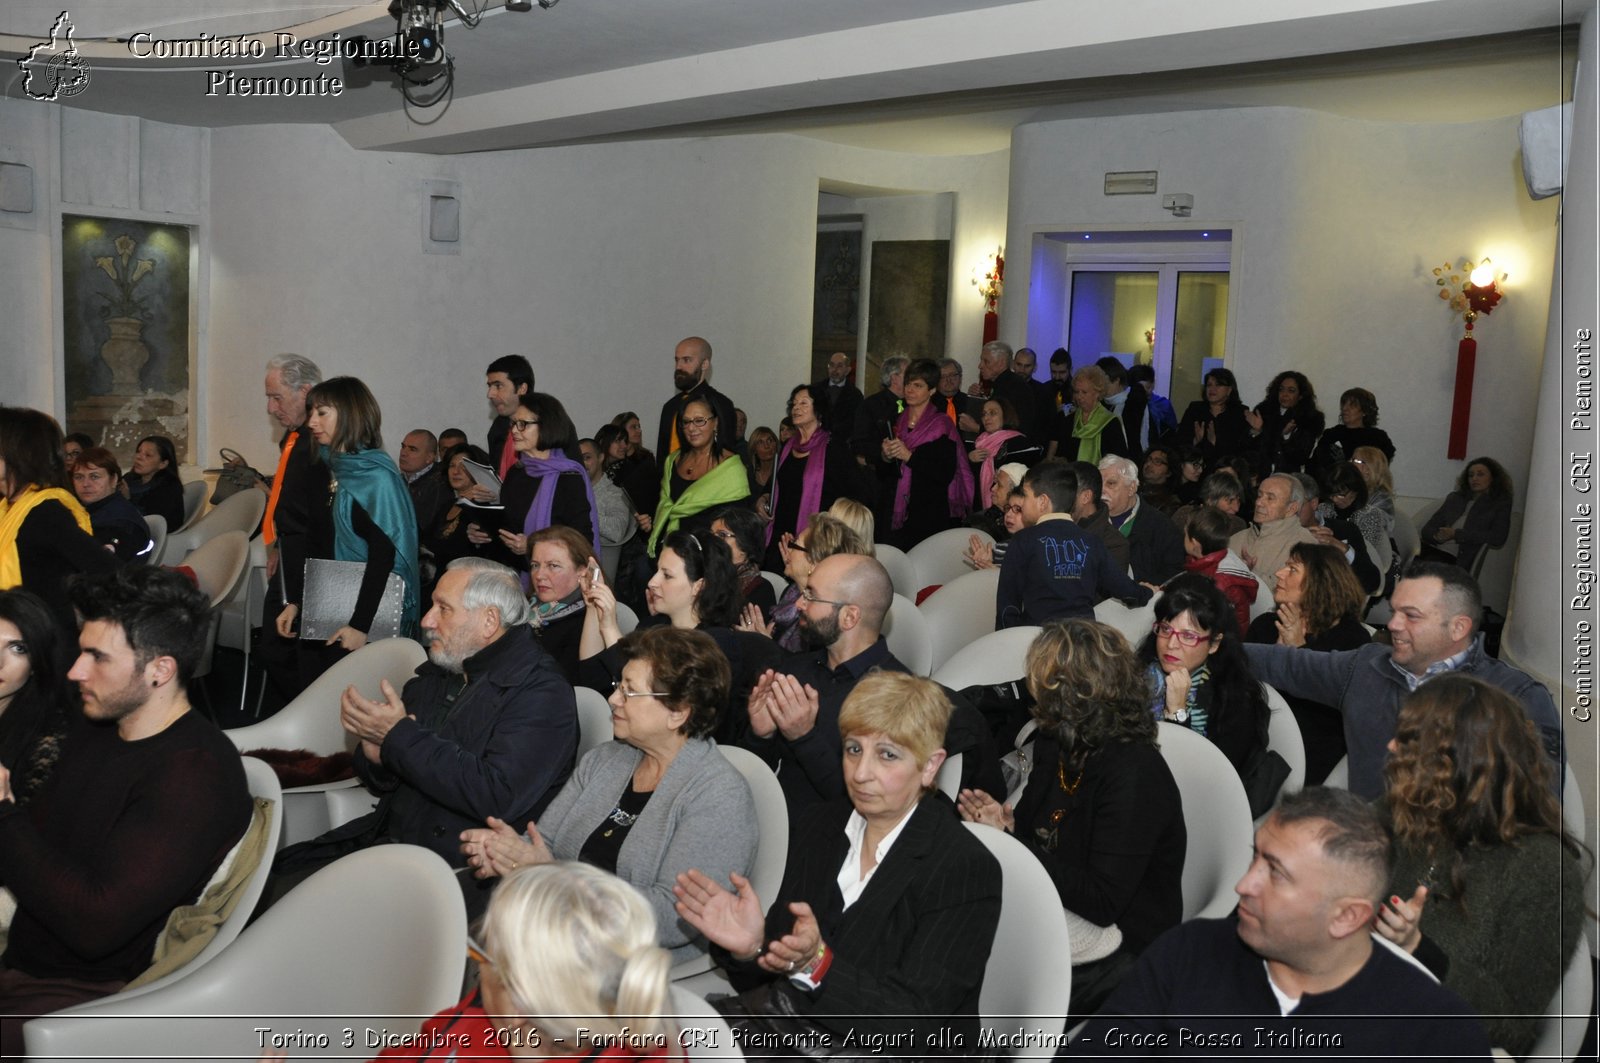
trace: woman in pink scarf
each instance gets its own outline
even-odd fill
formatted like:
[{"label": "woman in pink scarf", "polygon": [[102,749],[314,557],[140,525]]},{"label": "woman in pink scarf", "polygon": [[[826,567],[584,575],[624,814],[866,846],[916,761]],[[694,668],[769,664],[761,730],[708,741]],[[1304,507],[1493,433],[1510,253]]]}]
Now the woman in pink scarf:
[{"label": "woman in pink scarf", "polygon": [[783,444],[773,475],[769,508],[772,520],[768,526],[763,567],[770,571],[783,571],[783,560],[778,547],[786,534],[792,537],[805,529],[811,518],[849,490],[854,467],[846,438],[831,440],[828,432],[821,427],[810,385],[802,384],[792,389],[788,405],[788,416],[796,431]]},{"label": "woman in pink scarf", "polygon": [[1029,441],[1017,428],[1018,418],[1010,402],[1001,397],[991,397],[983,403],[980,421],[983,431],[977,436],[974,448],[968,455],[968,459],[977,468],[977,500],[984,501],[990,500],[996,468],[1015,461],[1031,468],[1041,457],[1040,449]]},{"label": "woman in pink scarf", "polygon": [[973,476],[954,424],[929,402],[939,383],[939,365],[930,359],[917,359],[905,370],[903,399],[906,405],[896,422],[893,436],[882,443],[883,460],[901,463],[894,496],[889,541],[905,550],[935,533],[960,523],[970,508],[974,492]]}]

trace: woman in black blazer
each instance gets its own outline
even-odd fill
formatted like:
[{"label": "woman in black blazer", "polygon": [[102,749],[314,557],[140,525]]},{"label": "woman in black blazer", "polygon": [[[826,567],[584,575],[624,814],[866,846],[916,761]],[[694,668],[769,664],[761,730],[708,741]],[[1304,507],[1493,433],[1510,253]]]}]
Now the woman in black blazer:
[{"label": "woman in black blazer", "polygon": [[[878,672],[863,678],[839,711],[848,802],[821,804],[799,819],[791,836],[788,866],[777,899],[766,912],[746,879],[733,875],[735,893],[696,870],[678,877],[679,915],[706,934],[740,995],[714,1003],[732,1023],[751,1033],[805,1029],[827,1037],[837,1050],[845,1033],[894,1035],[888,1055],[903,1059],[939,1053],[931,1044],[976,1045],[979,992],[1000,912],[1000,867],[981,842],[961,826],[947,800],[933,791],[951,707],[938,685],[907,674]],[[745,1037],[741,1041],[747,1059],[792,1059],[793,1052],[778,1040],[763,1054],[764,1037]]]}]

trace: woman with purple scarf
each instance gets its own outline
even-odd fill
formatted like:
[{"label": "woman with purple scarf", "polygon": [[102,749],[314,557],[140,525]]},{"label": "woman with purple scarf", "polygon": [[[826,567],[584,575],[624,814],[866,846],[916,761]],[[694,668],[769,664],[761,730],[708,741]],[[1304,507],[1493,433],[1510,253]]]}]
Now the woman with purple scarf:
[{"label": "woman with purple scarf", "polygon": [[788,404],[788,415],[796,431],[784,444],[777,460],[769,506],[773,520],[768,524],[763,568],[780,573],[785,568],[779,546],[787,534],[792,538],[807,527],[812,517],[825,510],[839,497],[847,493],[854,469],[846,439],[831,445],[830,434],[821,428],[810,384],[802,384],[792,389]]},{"label": "woman with purple scarf", "polygon": [[960,524],[970,508],[974,492],[974,478],[955,427],[943,411],[929,404],[939,381],[939,364],[931,360],[921,359],[912,362],[904,374],[903,397],[905,408],[895,423],[893,436],[882,443],[883,461],[900,463],[894,496],[889,541],[905,551],[937,532]]},{"label": "woman with purple scarf", "polygon": [[516,460],[507,472],[500,497],[504,506],[498,525],[499,560],[525,575],[528,570],[528,535],[554,525],[569,526],[590,542],[597,555],[600,549],[596,504],[591,483],[582,464],[566,455],[567,448],[576,446],[577,432],[559,400],[545,393],[529,392],[511,417],[510,428]]}]

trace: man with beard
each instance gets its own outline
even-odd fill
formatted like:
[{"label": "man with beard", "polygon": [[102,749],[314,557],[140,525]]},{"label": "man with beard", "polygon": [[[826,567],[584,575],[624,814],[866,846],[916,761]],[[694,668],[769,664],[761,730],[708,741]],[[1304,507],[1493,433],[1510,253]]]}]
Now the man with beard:
[{"label": "man with beard", "polygon": [[682,413],[685,407],[694,400],[702,400],[710,405],[716,418],[718,442],[723,450],[734,451],[736,442],[736,416],[733,401],[715,389],[708,382],[711,370],[712,348],[707,340],[696,336],[685,338],[676,345],[674,353],[674,384],[678,393],[664,404],[659,421],[657,459],[664,464],[669,455],[679,449],[683,441]]},{"label": "man with beard", "polygon": [[99,576],[78,578],[71,587],[72,604],[83,619],[79,655],[68,676],[79,684],[86,723],[72,732],[53,776],[25,812],[14,801],[8,771],[0,766],[0,880],[18,900],[0,980],[0,1056],[22,1058],[22,1019],[113,993],[150,965],[155,943],[174,907],[192,904],[250,823],[252,805],[238,751],[214,725],[192,710],[185,689],[204,651],[210,604],[188,581],[171,570],[132,566]]},{"label": "man with beard", "polygon": [[[453,561],[434,590],[432,607],[421,621],[430,656],[399,693],[385,680],[376,699],[348,686],[340,699],[341,725],[360,743],[352,758],[356,775],[381,800],[374,812],[279,853],[274,870],[273,897],[279,896],[320,867],[354,851],[383,842],[410,843],[433,849],[455,868],[465,866],[458,835],[492,817],[515,823],[536,819],[570,771],[578,740],[574,693],[527,623],[527,606],[517,576],[507,567],[477,557]],[[470,903],[487,901],[487,891],[475,898],[478,880],[463,876]]]},{"label": "man with beard", "polygon": [[[775,668],[764,673],[752,691],[748,703],[750,729],[741,743],[762,757],[777,773],[792,818],[809,805],[846,796],[838,718],[841,706],[860,680],[873,669],[910,672],[889,650],[881,631],[894,594],[890,578],[880,562],[862,554],[836,554],[818,563],[798,603],[797,625],[809,650],[789,655]],[[963,786],[974,786],[1003,798],[1003,783],[987,726],[971,704],[947,689],[954,708],[945,747],[951,755],[973,751],[963,760]]]}]

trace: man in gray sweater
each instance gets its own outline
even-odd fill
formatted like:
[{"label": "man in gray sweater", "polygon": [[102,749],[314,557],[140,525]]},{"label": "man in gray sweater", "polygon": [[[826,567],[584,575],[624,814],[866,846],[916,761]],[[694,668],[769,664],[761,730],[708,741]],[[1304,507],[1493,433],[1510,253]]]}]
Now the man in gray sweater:
[{"label": "man in gray sweater", "polygon": [[1388,624],[1392,645],[1370,644],[1351,651],[1323,652],[1272,645],[1245,646],[1255,676],[1285,694],[1335,706],[1343,713],[1348,753],[1348,789],[1371,800],[1384,792],[1383,769],[1403,698],[1432,676],[1457,670],[1501,688],[1520,702],[1537,729],[1553,766],[1555,791],[1561,792],[1565,761],[1561,718],[1547,689],[1530,676],[1485,654],[1477,629],[1483,608],[1478,586],[1467,571],[1451,564],[1416,563],[1410,567],[1392,595],[1393,615]]}]

